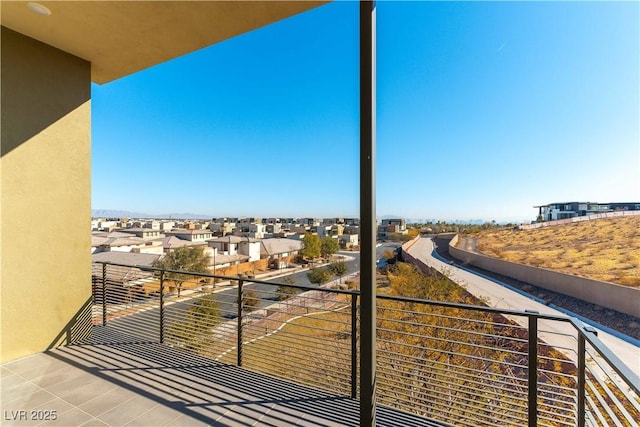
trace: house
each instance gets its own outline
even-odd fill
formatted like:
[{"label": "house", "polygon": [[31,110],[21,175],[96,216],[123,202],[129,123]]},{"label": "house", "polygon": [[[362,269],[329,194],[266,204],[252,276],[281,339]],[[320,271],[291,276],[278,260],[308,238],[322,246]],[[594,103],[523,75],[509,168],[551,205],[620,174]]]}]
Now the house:
[{"label": "house", "polygon": [[232,232],[235,227],[235,223],[226,222],[215,222],[211,223],[208,227],[212,232],[215,236],[222,237],[232,233]]},{"label": "house", "polygon": [[302,248],[302,241],[285,238],[274,238],[270,239],[265,239],[261,241],[261,257],[267,258],[270,266],[279,269],[288,267],[289,264]]},{"label": "house", "polygon": [[[132,267],[122,267],[115,270],[115,274],[110,276],[111,286],[119,285],[126,292],[131,300],[145,296],[145,285],[149,283],[154,283],[155,279],[152,272]],[[127,252],[100,252],[92,255],[92,262],[106,262],[118,264],[134,265],[138,266],[147,267],[152,266],[155,261],[160,258],[160,254],[150,254]],[[100,283],[101,275],[95,271],[92,275],[92,284]],[[96,295],[100,295],[100,292],[92,292]]]},{"label": "house", "polygon": [[262,220],[258,218],[248,218],[250,219],[245,219],[240,222],[236,224],[236,227],[233,232],[234,236],[241,236],[255,238],[259,239],[263,238],[266,231],[266,226],[262,224]]},{"label": "house", "polygon": [[119,222],[111,220],[94,220],[96,221],[92,221],[92,231],[111,231],[119,227]]},{"label": "house", "polygon": [[91,253],[118,252],[130,252],[134,249],[144,248],[147,244],[147,240],[140,237],[134,236],[128,233],[116,232],[92,232],[91,237]]},{"label": "house", "polygon": [[137,227],[135,228],[122,228],[117,230],[118,232],[136,236],[143,239],[153,239],[161,237],[161,233],[159,229]]},{"label": "house", "polygon": [[552,221],[565,219],[580,216],[585,216],[600,213],[619,211],[629,211],[640,210],[640,202],[623,202],[605,203],[577,202],[558,202],[545,205],[534,206],[538,211],[537,221]]},{"label": "house", "polygon": [[339,241],[342,248],[348,249],[358,245],[358,235],[356,234],[344,234],[340,236],[339,237]]},{"label": "house", "polygon": [[360,231],[360,230],[358,225],[347,225],[344,227],[343,234],[352,234],[359,235]]},{"label": "house", "polygon": [[175,222],[173,221],[161,221],[160,224],[160,230],[165,232],[168,231],[172,230],[175,226]]},{"label": "house", "polygon": [[143,225],[143,228],[149,228],[155,230],[160,230],[160,221],[154,220],[148,220],[150,221],[146,221]]},{"label": "house", "polygon": [[164,236],[162,243],[164,253],[183,247],[202,246],[207,243],[203,241],[192,241],[180,238],[172,235]]},{"label": "house", "polygon": [[260,245],[260,240],[230,235],[208,240],[207,243],[211,251],[211,259],[212,265],[215,269],[227,267],[242,262],[252,262],[261,260]]},{"label": "house", "polygon": [[119,264],[135,265],[137,266],[148,267],[152,266],[155,261],[160,258],[160,254],[151,254],[127,252],[104,252],[93,254],[91,258],[93,262],[107,262]]},{"label": "house", "polygon": [[378,227],[378,238],[387,238],[393,234],[407,234],[408,232],[406,228],[406,222],[404,219],[396,218],[388,218],[386,219],[382,219],[381,223]]},{"label": "house", "polygon": [[279,223],[281,222],[270,222],[272,223],[267,223],[265,226],[265,232],[273,234],[280,233],[282,229],[282,224]]},{"label": "house", "polygon": [[197,243],[206,244],[206,241],[212,238],[213,234],[211,230],[205,229],[194,229],[175,229],[165,232],[166,236],[173,236],[178,238],[182,240],[188,241],[193,243]]}]

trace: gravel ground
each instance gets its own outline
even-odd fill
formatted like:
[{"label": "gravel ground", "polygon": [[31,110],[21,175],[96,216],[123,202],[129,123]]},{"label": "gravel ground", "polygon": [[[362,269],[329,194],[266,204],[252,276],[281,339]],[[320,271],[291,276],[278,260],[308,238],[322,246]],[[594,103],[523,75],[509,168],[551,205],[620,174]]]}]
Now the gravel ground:
[{"label": "gravel ground", "polygon": [[[636,339],[640,339],[640,320],[639,318],[561,294],[504,276],[478,268],[467,265],[464,267],[472,270],[510,285],[547,302],[575,313],[624,334]],[[437,241],[437,251],[439,255],[448,260],[458,263],[455,259],[451,257],[446,249],[446,244]]]}]

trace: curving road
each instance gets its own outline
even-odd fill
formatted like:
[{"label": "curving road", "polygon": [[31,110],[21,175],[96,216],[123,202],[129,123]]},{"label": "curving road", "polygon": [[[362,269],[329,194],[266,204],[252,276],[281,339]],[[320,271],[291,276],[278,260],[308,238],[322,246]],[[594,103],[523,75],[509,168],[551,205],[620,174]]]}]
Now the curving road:
[{"label": "curving road", "polygon": [[[497,283],[497,281],[487,279],[475,273],[444,261],[434,256],[435,252],[434,242],[429,238],[421,237],[416,239],[414,244],[408,248],[409,254],[422,261],[427,265],[446,274],[450,279],[464,287],[472,294],[488,301],[488,305],[497,308],[517,310],[534,310],[544,314],[565,315],[559,311],[525,296]],[[598,331],[598,337],[636,376],[640,375],[640,347],[623,340],[600,329],[595,326]],[[562,334],[575,335],[575,330],[572,326],[558,322],[540,321],[544,323],[544,329],[550,331],[550,334],[540,333],[541,337],[551,345],[567,348],[571,348],[575,345],[564,338]],[[526,319],[522,317],[512,318],[526,327]]]}]

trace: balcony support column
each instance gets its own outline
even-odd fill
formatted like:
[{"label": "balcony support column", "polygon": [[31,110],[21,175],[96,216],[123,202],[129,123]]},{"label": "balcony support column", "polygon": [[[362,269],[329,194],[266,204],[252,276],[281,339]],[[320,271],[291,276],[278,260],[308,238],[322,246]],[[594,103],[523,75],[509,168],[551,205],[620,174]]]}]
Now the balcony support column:
[{"label": "balcony support column", "polygon": [[361,292],[360,359],[360,427],[376,426],[375,398],[376,394],[376,280],[376,232],[377,226],[375,204],[375,71],[375,1],[361,1],[359,19],[360,55],[360,201],[361,241],[361,273],[360,288]]}]

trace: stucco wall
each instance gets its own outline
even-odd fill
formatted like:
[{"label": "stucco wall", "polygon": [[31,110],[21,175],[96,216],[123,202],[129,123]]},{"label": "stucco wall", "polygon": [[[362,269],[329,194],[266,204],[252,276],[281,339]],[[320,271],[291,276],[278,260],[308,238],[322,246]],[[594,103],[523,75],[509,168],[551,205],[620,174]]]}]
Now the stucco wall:
[{"label": "stucco wall", "polygon": [[69,336],[64,330],[75,317],[84,313],[91,295],[91,270],[90,211],[91,205],[90,166],[90,63],[3,27],[1,35],[1,131],[2,153],[0,166],[1,184],[0,202],[1,358],[3,362],[39,352],[62,342]]},{"label": "stucco wall", "polygon": [[449,253],[455,258],[474,266],[528,283],[556,292],[570,296],[640,318],[640,289],[628,287],[607,282],[598,281],[531,266],[506,261],[471,252],[455,247],[457,236],[449,244]]}]

